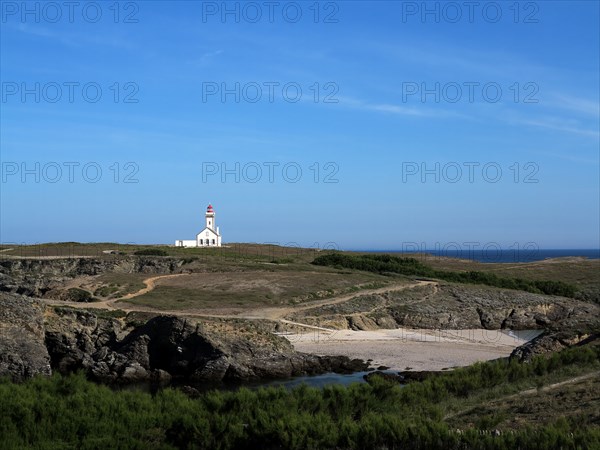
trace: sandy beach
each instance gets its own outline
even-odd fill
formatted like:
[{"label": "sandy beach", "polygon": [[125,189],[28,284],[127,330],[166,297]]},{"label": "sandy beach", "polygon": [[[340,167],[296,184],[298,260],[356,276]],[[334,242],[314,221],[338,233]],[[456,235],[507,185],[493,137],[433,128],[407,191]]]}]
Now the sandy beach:
[{"label": "sandy beach", "polygon": [[315,330],[300,334],[291,334],[285,335],[298,351],[322,355],[341,355],[371,361],[372,367],[385,366],[393,370],[438,370],[469,365],[479,361],[484,361],[509,356],[512,350],[536,336],[537,332],[521,332],[518,336],[509,331],[474,329],[458,330],[401,329],[362,331],[345,330],[327,331],[323,329]]}]

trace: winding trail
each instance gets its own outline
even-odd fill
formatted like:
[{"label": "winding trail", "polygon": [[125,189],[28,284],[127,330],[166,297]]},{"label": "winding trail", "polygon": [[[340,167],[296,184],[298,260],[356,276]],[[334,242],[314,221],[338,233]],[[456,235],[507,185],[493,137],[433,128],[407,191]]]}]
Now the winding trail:
[{"label": "winding trail", "polygon": [[91,303],[82,303],[43,299],[47,304],[83,309],[112,310],[119,309],[126,313],[135,312],[177,316],[184,318],[221,320],[225,319],[262,320],[275,324],[292,325],[297,328],[287,328],[275,334],[286,338],[297,351],[319,355],[340,355],[367,361],[374,367],[384,366],[400,370],[408,366],[421,370],[439,370],[471,364],[478,361],[507,357],[515,347],[523,343],[504,335],[504,341],[489,345],[485,336],[476,341],[470,334],[486,330],[461,330],[467,332],[467,337],[448,332],[442,335],[431,329],[405,329],[361,331],[342,330],[288,320],[291,313],[347,302],[358,297],[407,290],[425,286],[432,286],[423,294],[429,297],[438,291],[437,281],[419,280],[392,283],[383,287],[361,290],[293,305],[277,306],[260,306],[244,310],[234,309],[227,310],[225,305],[217,305],[212,309],[161,310],[148,306],[137,305],[128,301],[152,291],[164,280],[175,277],[182,277],[192,275],[186,273],[154,276],[144,280],[144,288],[120,298]]},{"label": "winding trail", "polygon": [[161,280],[159,279],[173,278],[188,275],[190,275],[186,273],[182,273],[178,274],[173,274],[156,276],[145,279],[143,282],[147,287],[143,288],[136,292],[128,294],[118,299],[113,300],[115,301],[126,300],[132,298],[145,294],[153,290],[156,286],[156,281]]},{"label": "winding trail", "polygon": [[593,371],[589,373],[579,376],[551,384],[543,386],[539,388],[532,388],[501,398],[501,400],[505,400],[519,397],[523,395],[530,395],[535,394],[539,392],[546,392],[568,384],[576,383],[591,378],[600,376],[600,371]]},{"label": "winding trail", "polygon": [[[280,320],[288,314],[320,307],[343,303],[359,296],[379,294],[395,291],[400,291],[430,284],[437,284],[436,282],[426,281],[419,281],[409,284],[392,285],[379,288],[367,289],[348,294],[344,294],[326,299],[309,302],[296,306],[274,307],[257,308],[257,309],[242,313],[237,317],[252,319],[259,319]],[[291,323],[296,324],[296,322],[285,321]]]},{"label": "winding trail", "polygon": [[[546,385],[539,388],[531,388],[520,391],[514,394],[510,394],[502,397],[498,397],[494,399],[494,403],[513,399],[542,392],[547,392],[563,386],[569,384],[577,383],[592,378],[600,376],[600,371],[596,370],[589,373],[571,378],[558,382]],[[470,412],[479,406],[476,406],[448,414],[444,418],[444,420]]]},{"label": "winding trail", "polygon": [[130,306],[122,303],[116,306],[116,303],[143,295],[155,289],[157,281],[165,279],[191,275],[187,273],[180,273],[150,277],[144,280],[145,287],[133,293],[128,294],[120,298],[88,303],[43,299],[46,303],[56,306],[68,306],[76,308],[114,310],[118,309],[128,313],[136,311],[141,312],[154,312],[166,315],[185,316],[185,317],[235,319],[264,320],[278,321],[287,324],[325,331],[336,332],[337,330],[291,321],[283,319],[286,315],[296,312],[345,302],[359,296],[378,294],[415,288],[420,286],[433,285],[437,289],[437,282],[431,281],[418,281],[408,284],[404,283],[371,289],[366,289],[321,300],[309,302],[296,306],[274,307],[261,307],[234,314],[214,314],[191,310],[156,310],[137,307],[133,305]]},{"label": "winding trail", "polygon": [[126,294],[125,296],[119,298],[87,303],[46,299],[41,299],[49,304],[56,306],[68,306],[77,308],[92,309],[101,309],[112,310],[119,309],[127,312],[138,311],[138,309],[125,307],[116,307],[114,303],[124,300],[130,299],[147,293],[155,289],[156,285],[156,281],[160,279],[171,278],[187,275],[187,273],[181,273],[177,274],[173,274],[156,276],[143,280],[145,287],[133,293]]}]

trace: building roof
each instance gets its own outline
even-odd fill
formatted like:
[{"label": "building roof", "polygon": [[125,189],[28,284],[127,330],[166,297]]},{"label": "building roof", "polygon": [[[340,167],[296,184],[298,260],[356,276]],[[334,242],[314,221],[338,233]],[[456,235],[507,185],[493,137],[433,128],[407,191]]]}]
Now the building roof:
[{"label": "building roof", "polygon": [[200,237],[204,237],[205,233],[208,230],[212,235],[217,236],[217,237],[221,235],[217,233],[216,230],[214,230],[208,227],[205,227],[205,228],[198,233],[197,233],[196,237],[198,237],[202,234],[203,236]]}]

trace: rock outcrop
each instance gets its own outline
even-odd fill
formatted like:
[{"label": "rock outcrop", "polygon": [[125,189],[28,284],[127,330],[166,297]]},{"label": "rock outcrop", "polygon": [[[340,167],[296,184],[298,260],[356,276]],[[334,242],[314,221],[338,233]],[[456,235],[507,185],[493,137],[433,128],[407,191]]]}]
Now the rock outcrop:
[{"label": "rock outcrop", "polygon": [[[192,321],[172,316],[151,316],[135,321],[129,317],[111,318],[109,313],[47,307],[33,297],[52,296],[75,278],[112,272],[121,273],[168,274],[191,270],[180,257],[120,257],[110,258],[9,259],[0,261],[0,376],[7,375],[19,380],[39,374],[49,375],[53,370],[63,373],[82,370],[95,379],[110,382],[127,382],[179,378],[199,381],[244,380],[287,377],[297,375],[365,370],[367,363],[340,357],[320,357],[296,352],[287,340],[272,333],[273,323],[263,327],[258,321]],[[533,355],[558,350],[573,345],[600,330],[600,305],[579,300],[483,286],[440,283],[381,294],[360,295],[348,301],[295,312],[288,317],[293,321],[339,329],[369,330],[384,328],[468,329],[473,328],[526,330],[531,329],[546,330],[545,334],[514,351],[513,357],[528,361]],[[71,295],[74,287],[64,292]]]},{"label": "rock outcrop", "polygon": [[339,305],[330,305],[298,312],[287,317],[292,320],[333,328],[345,328],[357,330],[370,330],[380,328],[396,328],[400,327],[434,329],[463,329],[482,328],[491,330],[500,329],[526,330],[531,329],[580,330],[597,328],[600,323],[600,307],[595,304],[568,298],[535,294],[519,291],[472,285],[458,285],[442,283],[438,287],[428,286],[376,295],[361,296]]},{"label": "rock outcrop", "polygon": [[69,258],[47,259],[5,259],[0,261],[0,291],[15,293],[35,297],[43,297],[45,293],[56,287],[61,286],[67,281],[77,277],[99,275],[107,272],[126,273],[165,274],[178,272],[185,262],[179,258],[153,257],[134,256],[132,257],[98,258]]},{"label": "rock outcrop", "polygon": [[559,331],[557,332],[548,332],[541,335],[527,343],[517,348],[512,352],[510,357],[526,362],[538,355],[547,354],[560,351],[566,348],[578,345],[594,343],[596,345],[600,345],[600,335],[596,333],[592,334],[583,334],[573,331]]},{"label": "rock outcrop", "polygon": [[83,371],[91,378],[99,381],[123,383],[177,378],[191,381],[258,380],[328,372],[349,372],[367,369],[367,364],[359,360],[351,360],[345,357],[322,357],[296,352],[287,340],[262,329],[250,322],[239,323],[192,321],[173,316],[156,316],[139,324],[122,318],[103,317],[88,311],[66,308],[45,308],[37,300],[13,294],[0,293],[0,375],[11,375],[16,381],[38,374],[50,375],[52,370],[62,373]]},{"label": "rock outcrop", "polygon": [[43,315],[44,308],[34,300],[16,295],[3,294],[0,299],[0,377],[8,376],[17,382],[38,374],[51,375],[50,358],[44,342],[45,336],[44,330]]}]

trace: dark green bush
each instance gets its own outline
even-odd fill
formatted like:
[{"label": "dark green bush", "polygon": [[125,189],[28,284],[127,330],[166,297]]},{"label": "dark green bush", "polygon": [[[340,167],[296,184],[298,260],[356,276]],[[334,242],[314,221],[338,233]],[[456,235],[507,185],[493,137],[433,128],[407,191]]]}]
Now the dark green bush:
[{"label": "dark green bush", "polygon": [[[290,391],[282,387],[253,390],[243,388],[236,391],[210,391],[193,400],[174,388],[161,390],[154,396],[144,392],[124,390],[117,391],[86,381],[82,374],[33,379],[21,384],[0,379],[0,448],[85,449],[99,448],[166,449],[184,448],[197,449],[305,449],[309,448],[340,449],[400,448],[421,449],[507,449],[600,448],[600,427],[564,420],[553,424],[521,429],[495,436],[468,429],[459,433],[444,423],[439,401],[472,395],[477,391],[512,381],[528,379],[556,371],[563,367],[598,367],[600,348],[579,347],[563,351],[549,358],[537,357],[527,364],[504,360],[483,363],[439,375],[404,387],[375,376],[369,384],[355,384],[348,387],[330,386],[320,389],[302,386]],[[491,415],[480,419],[480,428],[493,428],[503,417]]]},{"label": "dark green bush", "polygon": [[67,292],[67,300],[77,302],[91,302],[95,300],[90,292],[79,288],[70,288]]},{"label": "dark green bush", "polygon": [[517,278],[507,278],[499,277],[493,273],[477,271],[459,272],[436,270],[413,258],[398,257],[389,255],[349,255],[338,253],[331,253],[319,256],[313,260],[312,264],[340,268],[347,268],[384,274],[391,273],[412,276],[435,278],[451,282],[469,284],[479,284],[508,289],[522,290],[527,292],[568,297],[573,298],[577,292],[577,287],[560,281],[536,281]]},{"label": "dark green bush", "polygon": [[168,254],[165,250],[154,248],[147,248],[149,249],[145,249],[139,250],[134,252],[134,255],[143,256],[168,256]]}]

